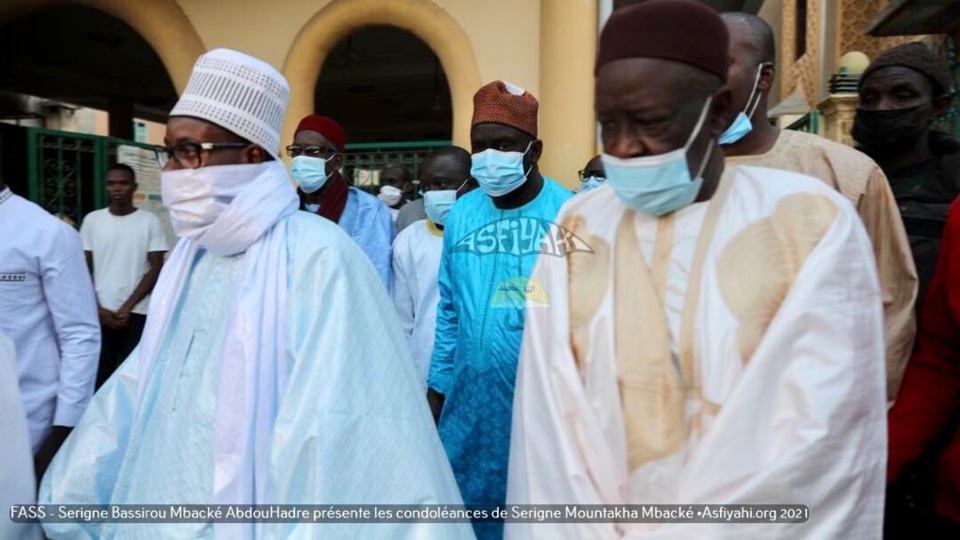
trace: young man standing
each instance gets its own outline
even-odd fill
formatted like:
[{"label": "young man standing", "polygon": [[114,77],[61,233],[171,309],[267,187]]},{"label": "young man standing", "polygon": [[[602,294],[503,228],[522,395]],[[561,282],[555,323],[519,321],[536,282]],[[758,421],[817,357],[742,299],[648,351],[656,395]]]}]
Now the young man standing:
[{"label": "young man standing", "polygon": [[143,330],[149,305],[149,296],[158,278],[168,246],[159,218],[155,214],[133,207],[133,196],[137,189],[134,170],[126,164],[115,164],[108,168],[106,182],[109,207],[89,213],[84,220],[80,231],[87,262],[91,269],[98,302],[98,312],[102,330],[102,343],[96,387],[102,385],[138,344]]},{"label": "young man standing", "polygon": [[393,246],[393,289],[392,294],[419,378],[425,392],[435,334],[437,307],[439,300],[438,277],[443,244],[443,233],[447,215],[458,198],[472,190],[476,186],[470,177],[471,159],[467,150],[452,146],[439,149],[424,159],[421,168],[421,189],[428,218],[417,222],[398,234]]}]

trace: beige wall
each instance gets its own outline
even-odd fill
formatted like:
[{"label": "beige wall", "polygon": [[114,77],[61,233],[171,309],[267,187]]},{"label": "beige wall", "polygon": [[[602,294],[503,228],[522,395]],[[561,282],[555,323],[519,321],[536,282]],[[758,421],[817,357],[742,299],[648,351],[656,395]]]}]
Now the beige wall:
[{"label": "beige wall", "polygon": [[[451,15],[469,36],[483,82],[502,77],[538,95],[539,87],[540,0],[432,0],[434,4]],[[298,33],[315,14],[330,4],[332,0],[287,0],[272,2],[267,8],[262,0],[177,0],[207,48],[228,47],[256,56],[281,70]],[[349,0],[355,2],[373,3],[377,0]]]}]

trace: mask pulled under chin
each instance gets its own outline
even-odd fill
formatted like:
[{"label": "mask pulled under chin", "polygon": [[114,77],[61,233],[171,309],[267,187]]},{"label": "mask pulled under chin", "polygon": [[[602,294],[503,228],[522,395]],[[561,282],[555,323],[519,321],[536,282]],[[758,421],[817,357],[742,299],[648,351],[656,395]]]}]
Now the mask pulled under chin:
[{"label": "mask pulled under chin", "polygon": [[851,135],[857,142],[869,149],[880,150],[899,147],[913,142],[929,129],[929,121],[932,105],[928,103],[909,108],[890,110],[869,110],[861,108],[857,109]]},{"label": "mask pulled under chin", "polygon": [[195,241],[213,253],[219,255],[229,255],[242,252],[284,214],[295,211],[299,206],[299,200],[282,162],[272,161],[259,164],[224,165],[161,172],[161,192],[164,205],[168,208],[173,229],[178,236]]}]

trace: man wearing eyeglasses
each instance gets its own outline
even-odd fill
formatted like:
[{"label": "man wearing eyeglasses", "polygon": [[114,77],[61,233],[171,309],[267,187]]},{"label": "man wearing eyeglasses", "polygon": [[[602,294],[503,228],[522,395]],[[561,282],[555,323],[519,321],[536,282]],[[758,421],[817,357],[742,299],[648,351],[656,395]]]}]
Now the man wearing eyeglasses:
[{"label": "man wearing eyeglasses", "polygon": [[[438,504],[460,504],[456,484],[414,375],[390,301],[369,261],[339,226],[298,209],[298,196],[279,157],[281,127],[290,93],[286,80],[270,65],[235,51],[217,49],[201,56],[167,124],[165,148],[161,149],[163,199],[180,240],[169,257],[154,291],[144,334],[137,350],[102,387],[44,478],[39,499],[48,504]],[[469,525],[413,523],[46,523],[50,538],[288,538],[469,538]]]},{"label": "man wearing eyeglasses", "polygon": [[375,196],[348,184],[341,174],[347,135],[336,121],[328,117],[310,114],[301,121],[296,131],[293,143],[286,148],[288,154],[292,159],[292,174],[300,195],[301,209],[324,217],[340,225],[368,256],[387,290],[391,290],[391,245],[395,236],[393,218],[389,210]]},{"label": "man wearing eyeglasses", "polygon": [[476,187],[476,182],[470,177],[471,159],[469,152],[459,147],[452,146],[439,149],[424,159],[421,165],[421,178],[420,182],[427,219],[418,221],[398,234],[393,246],[393,288],[392,295],[423,391],[427,389],[426,384],[433,347],[437,309],[440,300],[438,278],[443,242],[444,223],[449,212],[459,198]]},{"label": "man wearing eyeglasses", "polygon": [[767,115],[767,103],[774,76],[775,47],[772,30],[763,19],[746,13],[723,13],[722,17],[730,35],[730,59],[729,78],[735,109],[741,111],[719,139],[729,165],[767,167],[805,174],[818,178],[842,194],[854,204],[872,241],[882,288],[884,311],[888,402],[893,404],[912,346],[915,333],[914,303],[918,292],[918,278],[909,243],[894,197],[884,173],[872,159],[851,148],[816,135],[790,130],[781,130],[770,124]]},{"label": "man wearing eyeglasses", "polygon": [[581,186],[578,193],[586,192],[596,188],[602,186],[606,179],[600,155],[597,155],[588,162],[583,170],[578,171],[579,178],[581,182]]}]

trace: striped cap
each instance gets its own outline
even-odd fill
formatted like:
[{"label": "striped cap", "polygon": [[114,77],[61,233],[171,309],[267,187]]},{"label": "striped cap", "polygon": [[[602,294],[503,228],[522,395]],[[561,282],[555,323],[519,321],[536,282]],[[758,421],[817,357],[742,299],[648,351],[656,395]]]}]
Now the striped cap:
[{"label": "striped cap", "polygon": [[280,156],[280,133],[289,98],[289,87],[284,77],[269,64],[240,52],[222,48],[210,51],[200,56],[195,64],[186,88],[169,116],[187,116],[209,121],[263,148],[276,159]]}]

